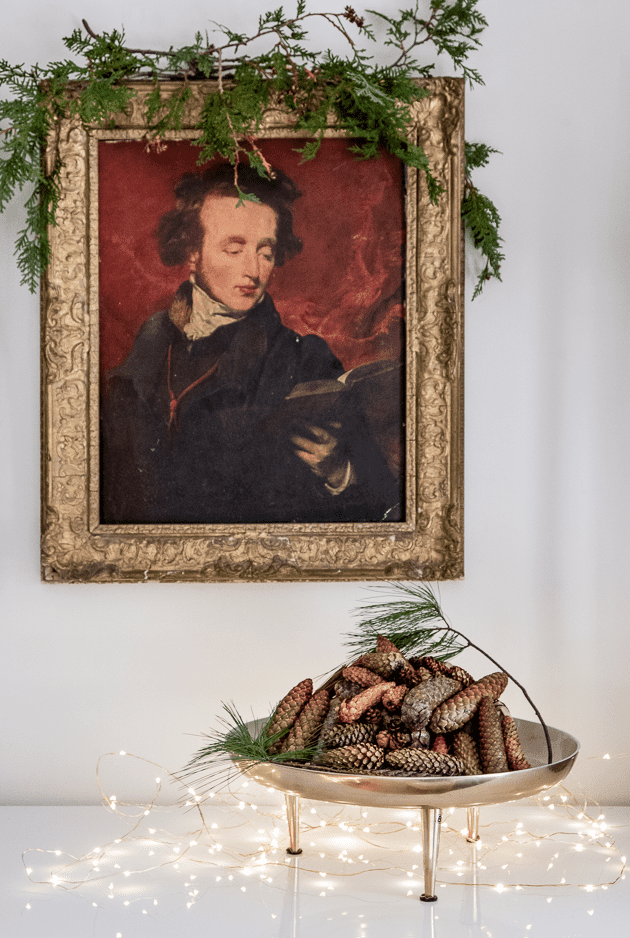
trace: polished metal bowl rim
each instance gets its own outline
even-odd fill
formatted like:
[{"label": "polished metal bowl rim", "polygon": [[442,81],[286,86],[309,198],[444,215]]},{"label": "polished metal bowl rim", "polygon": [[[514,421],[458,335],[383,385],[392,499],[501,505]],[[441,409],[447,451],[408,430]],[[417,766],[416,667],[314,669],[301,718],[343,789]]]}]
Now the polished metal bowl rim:
[{"label": "polished metal bowl rim", "polygon": [[[356,775],[349,772],[319,772],[313,769],[271,762],[251,763],[235,758],[235,762],[241,772],[249,778],[284,793],[298,795],[311,800],[366,806],[395,807],[466,807],[507,802],[536,795],[563,780],[570,771],[579,753],[579,742],[570,733],[548,727],[554,749],[554,757],[551,763],[538,764],[529,769],[503,773],[469,776],[444,777]],[[515,722],[527,757],[538,762],[547,759],[546,743],[540,723],[516,718]]]}]

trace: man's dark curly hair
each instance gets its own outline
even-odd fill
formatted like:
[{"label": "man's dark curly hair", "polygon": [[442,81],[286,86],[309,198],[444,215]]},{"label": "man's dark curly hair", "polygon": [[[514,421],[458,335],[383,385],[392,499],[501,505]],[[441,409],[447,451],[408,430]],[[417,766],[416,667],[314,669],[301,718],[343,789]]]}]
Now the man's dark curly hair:
[{"label": "man's dark curly hair", "polygon": [[[219,196],[239,197],[234,182],[234,168],[229,164],[222,164],[210,168],[201,173],[187,173],[181,177],[174,188],[176,207],[162,216],[155,231],[160,257],[165,266],[175,266],[186,262],[192,253],[201,249],[204,233],[200,220],[200,209],[208,195],[215,194]],[[273,169],[271,178],[263,177],[254,169],[248,166],[238,166],[238,184],[242,192],[254,195],[264,204],[272,208],[278,217],[277,243],[274,262],[278,266],[302,251],[302,240],[293,233],[292,204],[301,194],[291,179],[279,169]]]}]

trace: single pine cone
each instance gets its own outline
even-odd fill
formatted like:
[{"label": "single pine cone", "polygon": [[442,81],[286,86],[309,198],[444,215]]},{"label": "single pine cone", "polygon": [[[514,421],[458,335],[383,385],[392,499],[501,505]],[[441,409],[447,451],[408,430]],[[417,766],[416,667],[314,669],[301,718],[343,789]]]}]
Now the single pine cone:
[{"label": "single pine cone", "polygon": [[364,723],[377,727],[382,721],[383,712],[376,707],[369,707],[363,714],[361,719]]},{"label": "single pine cone", "polygon": [[294,723],[287,736],[281,740],[282,744],[281,752],[286,752],[304,749],[315,740],[319,733],[329,708],[329,692],[322,688],[312,696]]},{"label": "single pine cone", "polygon": [[387,680],[390,680],[397,675],[413,670],[402,654],[398,651],[391,651],[389,652],[373,652],[362,655],[354,664],[361,667],[366,668],[378,674]]},{"label": "single pine cone", "polygon": [[334,685],[334,694],[344,700],[349,699],[357,695],[364,689],[362,685],[344,679],[337,681]]},{"label": "single pine cone", "polygon": [[446,756],[449,752],[448,746],[445,737],[442,735],[437,735],[434,740],[431,749],[434,752],[440,753]]},{"label": "single pine cone", "polygon": [[476,711],[480,701],[485,696],[490,696],[496,699],[503,691],[507,685],[507,676],[502,672],[497,672],[486,676],[479,681],[465,688],[436,707],[431,717],[430,728],[435,733],[452,732],[463,726],[472,716]]},{"label": "single pine cone", "polygon": [[478,709],[479,731],[479,750],[481,763],[486,774],[508,772],[508,766],[500,716],[497,710],[495,702],[490,696],[486,696],[480,701]]},{"label": "single pine cone", "polygon": [[429,730],[425,727],[418,729],[414,729],[410,734],[409,748],[428,748],[430,744],[430,735]]},{"label": "single pine cone", "polygon": [[462,729],[454,734],[452,742],[452,754],[463,762],[466,775],[476,775],[483,774],[483,769],[479,757],[477,745],[473,737]]},{"label": "single pine cone", "polygon": [[396,645],[393,643],[386,637],[382,635],[377,635],[376,640],[376,652],[393,652],[400,653],[400,652]]},{"label": "single pine cone", "polygon": [[528,761],[522,749],[515,722],[509,714],[502,714],[501,719],[502,729],[507,759],[510,770],[518,770],[531,768],[531,764]]},{"label": "single pine cone", "polygon": [[399,713],[384,712],[382,716],[383,726],[390,731],[396,731],[403,728]]},{"label": "single pine cone", "polygon": [[359,685],[363,688],[369,687],[384,682],[384,678],[369,669],[355,665],[344,668],[342,673],[344,678],[352,683]]},{"label": "single pine cone", "polygon": [[409,691],[409,688],[404,684],[400,685],[396,685],[389,691],[384,694],[382,699],[382,703],[385,708],[390,711],[398,710],[401,706],[406,695]]},{"label": "single pine cone", "polygon": [[[309,678],[304,680],[290,690],[286,696],[280,701],[269,722],[265,731],[265,736],[270,737],[291,727],[311,697],[313,688],[313,681]],[[277,740],[270,749],[270,755],[280,751],[282,740]]]},{"label": "single pine cone", "polygon": [[451,665],[446,662],[437,659],[430,656],[426,656],[421,660],[423,666],[427,668],[431,673],[435,675],[440,673],[459,681],[463,689],[464,688],[474,683],[474,678],[464,669],[456,665]]},{"label": "single pine cone", "polygon": [[360,743],[373,741],[376,732],[375,727],[366,724],[362,722],[357,722],[350,724],[338,724],[327,731],[326,735],[323,739],[323,744],[326,749],[332,749],[341,748]]},{"label": "single pine cone", "polygon": [[383,749],[371,743],[361,743],[353,745],[326,751],[320,758],[321,764],[340,771],[356,769],[370,771],[381,766],[384,758]]},{"label": "single pine cone", "polygon": [[428,680],[423,682],[410,690],[404,698],[401,708],[401,719],[408,726],[415,729],[420,729],[427,725],[435,708],[441,703],[454,695],[462,686],[456,681],[439,673]]},{"label": "single pine cone", "polygon": [[487,688],[495,700],[498,700],[508,685],[508,677],[503,670],[486,675],[475,684],[483,688]]},{"label": "single pine cone", "polygon": [[393,767],[404,769],[408,774],[434,776],[455,776],[464,774],[464,766],[462,762],[452,756],[440,754],[427,749],[401,749],[395,752],[388,752],[385,757],[386,762]]},{"label": "single pine cone", "polygon": [[357,695],[347,700],[343,700],[340,706],[338,716],[339,722],[346,723],[356,722],[365,712],[369,708],[380,702],[384,694],[396,685],[392,682],[385,682],[363,690],[363,691]]}]

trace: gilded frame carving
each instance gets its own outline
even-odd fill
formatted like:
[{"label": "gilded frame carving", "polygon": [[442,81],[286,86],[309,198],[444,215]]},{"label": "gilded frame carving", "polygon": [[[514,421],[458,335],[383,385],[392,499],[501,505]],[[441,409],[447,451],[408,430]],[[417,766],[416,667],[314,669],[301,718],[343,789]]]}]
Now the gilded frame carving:
[{"label": "gilded frame carving", "polygon": [[[422,177],[409,170],[407,190],[406,353],[406,515],[403,521],[374,523],[229,525],[104,525],[99,523],[98,394],[98,269],[96,141],[113,132],[94,128],[86,132],[77,122],[61,121],[44,159],[58,146],[64,166],[56,226],[51,228],[52,259],[42,285],[42,577],[45,582],[226,581],[299,581],[453,579],[463,577],[463,242],[460,213],[464,163],[464,80],[445,78],[426,81],[430,95],[414,105],[410,136],[421,141],[435,175],[446,190],[437,206],[430,204]],[[113,133],[130,141],[146,135],[142,108],[150,87],[137,82],[137,95],[126,114],[120,115]],[[194,84],[182,134],[172,132],[172,138],[190,136],[205,97],[217,87],[207,82]],[[268,112],[261,137],[287,137],[293,134],[289,119],[281,110]],[[329,135],[342,135],[331,125]]]}]

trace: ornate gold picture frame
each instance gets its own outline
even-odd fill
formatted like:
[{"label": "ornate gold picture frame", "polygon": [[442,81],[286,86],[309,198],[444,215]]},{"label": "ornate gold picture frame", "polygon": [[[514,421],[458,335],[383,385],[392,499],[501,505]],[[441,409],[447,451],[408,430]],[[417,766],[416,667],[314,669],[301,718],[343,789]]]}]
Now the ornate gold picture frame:
[{"label": "ornate gold picture frame", "polygon": [[[157,284],[155,300],[121,302],[135,288],[144,299],[143,277],[150,262],[140,239],[144,212],[127,217],[119,207],[129,201],[117,188],[138,189],[131,172],[144,172],[139,154],[146,153],[153,173],[164,164],[172,174],[176,155],[195,138],[194,127],[206,96],[217,89],[212,82],[195,82],[182,129],[152,144],[142,114],[150,87],[136,82],[137,96],[113,127],[85,130],[76,122],[60,121],[49,148],[58,147],[64,166],[56,226],[50,229],[52,259],[42,285],[42,579],[47,582],[226,581],[292,581],[453,579],[463,576],[463,249],[460,213],[464,163],[464,82],[458,79],[430,79],[425,83],[430,94],[413,106],[410,136],[420,142],[444,191],[436,206],[430,203],[422,173],[385,163],[377,171],[399,179],[400,192],[387,195],[393,208],[400,202],[403,236],[399,246],[402,292],[364,299],[370,305],[370,330],[359,331],[348,317],[343,331],[310,300],[304,302],[309,328],[304,328],[281,287],[291,282],[283,270],[274,299],[283,324],[299,337],[309,333],[325,338],[344,368],[391,357],[397,347],[403,373],[400,454],[388,464],[401,468],[397,508],[361,521],[338,513],[333,484],[329,515],[276,520],[221,517],[220,522],[203,520],[117,515],[107,509],[103,481],[110,469],[101,431],[107,380],[129,353],[137,327],[160,309],[157,294],[168,296],[171,282],[154,271],[146,277]],[[287,113],[270,111],[256,143],[291,162],[296,136]],[[369,278],[372,241],[378,236],[390,258],[395,245],[382,224],[350,235]],[[344,135],[332,125],[325,134],[331,154],[346,146]],[[304,186],[297,180],[312,213],[318,190]],[[351,454],[343,488],[354,480]],[[362,295],[355,270],[353,302]],[[347,207],[338,203],[336,213],[346,219]],[[125,152],[135,168],[125,171]],[[319,198],[331,202],[331,194],[320,192]],[[147,176],[146,191],[156,188]]]}]

